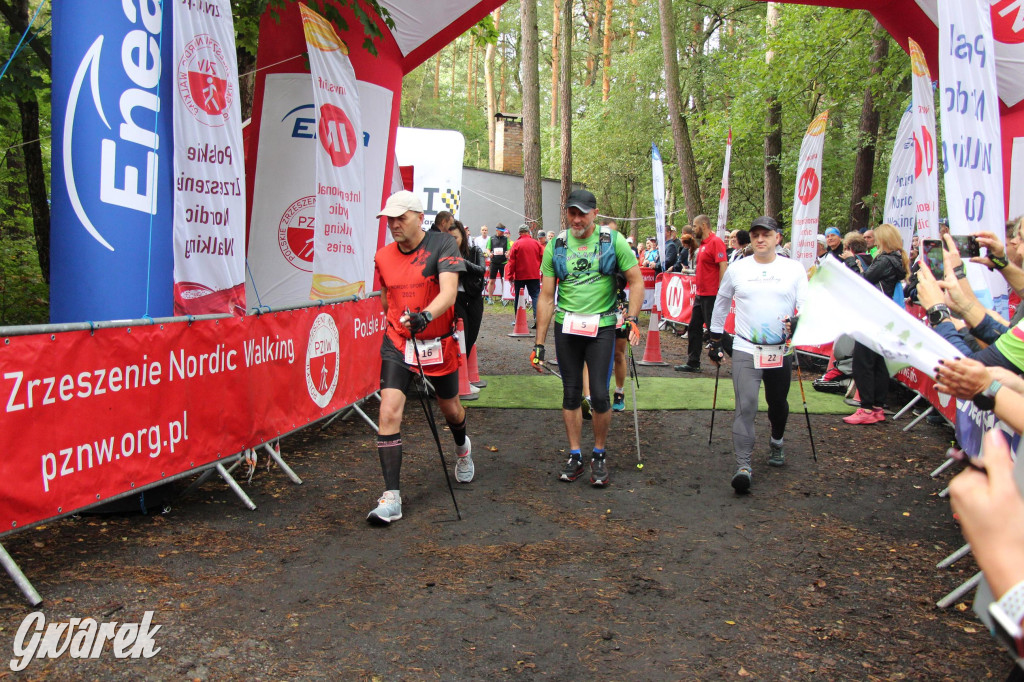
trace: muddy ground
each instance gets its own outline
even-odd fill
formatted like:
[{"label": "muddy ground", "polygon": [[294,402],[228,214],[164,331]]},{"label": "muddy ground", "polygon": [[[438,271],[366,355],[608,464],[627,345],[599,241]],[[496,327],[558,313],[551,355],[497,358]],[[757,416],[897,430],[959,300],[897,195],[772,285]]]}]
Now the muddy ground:
[{"label": "muddy ground", "polygon": [[[785,468],[770,470],[756,454],[753,494],[739,497],[732,492],[731,413],[718,413],[712,446],[707,445],[710,412],[645,412],[640,415],[644,469],[638,471],[631,413],[615,416],[610,441],[612,484],[607,490],[555,479],[566,455],[558,411],[471,409],[469,419],[478,477],[455,491],[463,519],[457,522],[419,402],[409,401],[403,427],[406,455],[403,477],[404,519],[383,530],[364,521],[382,488],[373,432],[361,421],[340,421],[284,439],[281,451],[305,483],[295,486],[278,470],[262,466],[245,488],[259,507],[249,511],[217,480],[172,503],[168,514],[72,517],[4,539],[4,544],[42,593],[48,620],[138,621],[151,609],[160,653],[148,660],[115,660],[109,647],[98,660],[37,660],[11,679],[336,679],[771,680],[1004,679],[1011,664],[965,604],[939,611],[934,602],[977,571],[970,557],[943,571],[934,564],[963,543],[946,501],[938,496],[949,478],[930,479],[953,432],[923,423],[907,435],[899,424],[848,427],[837,416],[811,416],[819,459],[812,462],[803,415],[791,416]],[[509,339],[510,312],[490,308],[480,340],[481,371],[487,375],[526,372],[531,339]],[[5,575],[0,582],[0,678],[28,605]],[[677,364],[685,359],[685,341],[661,334],[664,360]],[[760,416],[757,431],[767,450],[766,418]],[[674,375],[671,369],[643,369],[641,375]]]}]

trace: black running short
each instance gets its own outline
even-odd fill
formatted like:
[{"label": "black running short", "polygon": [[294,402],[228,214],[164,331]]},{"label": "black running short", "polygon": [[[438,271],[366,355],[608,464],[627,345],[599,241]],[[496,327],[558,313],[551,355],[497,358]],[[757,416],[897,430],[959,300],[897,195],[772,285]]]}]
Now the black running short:
[{"label": "black running short", "polygon": [[[405,363],[403,354],[398,351],[388,337],[384,335],[381,348],[381,355],[380,388],[398,389],[407,394],[412,381],[419,373],[416,367],[411,367]],[[433,387],[438,398],[447,400],[459,396],[458,371],[447,375],[427,377]]]}]

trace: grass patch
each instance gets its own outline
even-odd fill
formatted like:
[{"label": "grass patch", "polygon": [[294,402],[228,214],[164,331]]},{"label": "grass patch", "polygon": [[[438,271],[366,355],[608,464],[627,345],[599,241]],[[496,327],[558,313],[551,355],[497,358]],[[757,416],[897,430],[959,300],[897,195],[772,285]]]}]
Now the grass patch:
[{"label": "grass patch", "polygon": [[[552,375],[484,376],[489,385],[478,394],[480,399],[464,403],[468,407],[554,409],[561,409],[562,390],[560,380]],[[640,388],[636,391],[637,407],[642,410],[711,410],[715,379],[706,377],[640,377]],[[810,413],[819,414],[849,414],[853,409],[844,403],[842,396],[813,391],[808,380],[804,386]],[[717,409],[734,410],[733,388],[730,377],[723,376],[720,381],[717,400]],[[802,402],[798,383],[794,382],[788,395],[791,411],[803,411]],[[632,396],[628,384],[625,388],[627,409],[632,409]],[[762,390],[758,405],[761,412],[767,409]]]}]

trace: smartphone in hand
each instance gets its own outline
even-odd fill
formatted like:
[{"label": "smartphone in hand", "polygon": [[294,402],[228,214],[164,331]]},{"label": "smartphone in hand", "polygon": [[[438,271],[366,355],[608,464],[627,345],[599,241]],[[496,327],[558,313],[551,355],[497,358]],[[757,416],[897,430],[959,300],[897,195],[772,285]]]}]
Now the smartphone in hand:
[{"label": "smartphone in hand", "polygon": [[937,239],[924,239],[922,244],[925,261],[936,280],[941,280],[944,276],[943,251],[942,241]]}]

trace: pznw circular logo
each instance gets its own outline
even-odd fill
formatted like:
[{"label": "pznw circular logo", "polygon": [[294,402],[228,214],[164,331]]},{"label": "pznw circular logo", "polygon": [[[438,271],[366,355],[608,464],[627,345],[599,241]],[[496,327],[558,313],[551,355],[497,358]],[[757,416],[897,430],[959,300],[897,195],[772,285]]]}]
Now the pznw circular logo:
[{"label": "pznw circular logo", "polygon": [[330,403],[338,383],[340,362],[340,342],[338,329],[332,317],[326,313],[321,313],[316,317],[310,331],[307,349],[305,371],[307,389],[310,397],[321,409]]},{"label": "pznw circular logo", "polygon": [[287,208],[279,222],[278,235],[278,243],[281,253],[291,265],[305,272],[311,272],[312,268],[314,249],[314,230],[315,198],[312,194],[295,201]]},{"label": "pznw circular logo", "polygon": [[1000,42],[1010,44],[1018,44],[1024,42],[1024,4],[1019,0],[1000,0],[991,5],[991,14],[994,38]]},{"label": "pznw circular logo", "polygon": [[820,184],[817,174],[814,168],[810,166],[801,176],[798,183],[798,197],[802,204],[807,205],[817,196]]},{"label": "pznw circular logo", "polygon": [[207,34],[199,34],[186,44],[177,69],[177,83],[179,95],[194,118],[201,123],[213,127],[223,126],[230,113],[230,106],[234,97],[234,90],[227,60],[219,43]]}]

